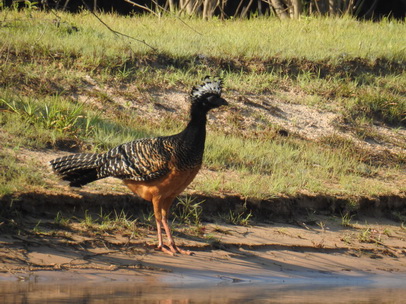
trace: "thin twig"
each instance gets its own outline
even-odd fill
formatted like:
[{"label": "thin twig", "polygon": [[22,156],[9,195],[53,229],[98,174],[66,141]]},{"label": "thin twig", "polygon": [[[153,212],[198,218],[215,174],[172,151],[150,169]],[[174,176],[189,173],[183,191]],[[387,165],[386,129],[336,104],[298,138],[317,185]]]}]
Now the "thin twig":
[{"label": "thin twig", "polygon": [[123,36],[125,37],[136,41],[142,43],[150,48],[154,51],[158,51],[156,50],[158,49],[150,45],[143,40],[138,39],[128,35],[124,34],[113,29],[108,25],[99,17],[93,12],[85,2],[86,1],[82,0],[82,2],[90,12],[93,16],[94,16],[108,29],[114,34],[117,36]]},{"label": "thin twig", "polygon": [[[204,35],[190,26],[175,14],[174,14],[168,10],[157,3],[156,1],[152,0],[152,1],[156,6],[157,7],[166,12],[170,14],[173,14],[173,16],[183,23],[186,26],[196,33],[200,35]],[[132,2],[134,1],[127,0],[123,0],[126,2],[134,5],[135,6],[142,8],[148,11],[153,13],[157,16],[160,16],[154,12],[150,9],[144,6],[134,3]]]},{"label": "thin twig", "polygon": [[134,6],[141,8],[153,14],[158,17],[159,17],[159,14],[158,14],[151,9],[146,6],[141,5],[129,0],[125,0],[123,1],[133,5]]},{"label": "thin twig", "polygon": [[168,10],[160,5],[154,0],[151,1],[156,4],[156,6],[160,8],[166,12],[170,14],[173,14],[174,17],[176,18],[189,28],[196,33],[200,35],[204,35],[203,34],[199,32],[190,26],[180,18]]}]

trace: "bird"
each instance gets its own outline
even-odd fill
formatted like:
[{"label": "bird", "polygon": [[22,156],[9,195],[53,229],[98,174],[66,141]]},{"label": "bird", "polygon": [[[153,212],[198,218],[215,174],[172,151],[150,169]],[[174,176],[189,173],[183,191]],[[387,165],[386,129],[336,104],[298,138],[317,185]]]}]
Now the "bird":
[{"label": "bird", "polygon": [[[210,110],[228,105],[227,101],[221,97],[223,85],[223,80],[218,77],[206,76],[201,84],[192,87],[189,97],[190,104],[189,109],[190,118],[185,128],[179,133],[173,135],[138,139],[115,147],[103,153],[81,153],[73,154],[51,160],[50,165],[53,171],[63,180],[68,181],[71,187],[80,187],[94,181],[109,177],[114,177],[122,180],[125,185],[135,194],[143,199],[152,203],[157,230],[158,243],[156,250],[173,255],[180,254],[191,255],[195,253],[180,248],[176,245],[168,223],[169,209],[178,195],[182,193],[193,180],[202,166],[206,135],[207,114]],[[167,237],[167,244],[163,243],[162,228],[165,232]]]}]

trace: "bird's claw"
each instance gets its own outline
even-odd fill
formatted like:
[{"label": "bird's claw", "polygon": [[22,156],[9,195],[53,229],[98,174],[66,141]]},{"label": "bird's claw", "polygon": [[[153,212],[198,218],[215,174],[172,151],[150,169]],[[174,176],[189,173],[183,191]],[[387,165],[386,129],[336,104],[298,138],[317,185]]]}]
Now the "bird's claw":
[{"label": "bird's claw", "polygon": [[161,251],[172,256],[176,256],[177,254],[194,255],[195,253],[188,250],[184,250],[176,246],[172,245],[168,246],[162,245],[163,246],[159,246],[154,250],[159,251]]}]

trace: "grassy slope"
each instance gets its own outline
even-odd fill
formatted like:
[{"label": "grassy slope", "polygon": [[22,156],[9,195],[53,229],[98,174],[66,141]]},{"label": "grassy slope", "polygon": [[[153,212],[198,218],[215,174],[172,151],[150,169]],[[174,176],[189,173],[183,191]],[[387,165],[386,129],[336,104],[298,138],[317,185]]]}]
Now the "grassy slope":
[{"label": "grassy slope", "polygon": [[[280,102],[300,103],[340,111],[347,126],[362,138],[368,136],[368,125],[375,123],[387,123],[397,126],[404,126],[406,76],[404,70],[406,59],[406,32],[404,23],[386,21],[381,23],[362,23],[349,19],[310,19],[286,22],[270,19],[261,19],[246,21],[217,21],[185,20],[188,26],[177,19],[166,17],[159,19],[148,17],[133,18],[102,14],[101,18],[115,30],[146,42],[156,50],[132,39],[115,35],[89,14],[72,15],[59,13],[59,22],[54,14],[30,11],[0,11],[0,38],[0,111],[1,139],[5,144],[0,152],[1,182],[0,195],[23,190],[29,185],[36,187],[47,187],[45,176],[38,173],[33,167],[15,160],[19,147],[34,149],[54,148],[71,141],[85,149],[105,149],[132,138],[176,132],[185,120],[174,122],[174,117],[168,116],[156,121],[149,121],[134,111],[123,111],[111,101],[110,94],[86,90],[89,77],[97,82],[98,86],[115,88],[119,96],[131,102],[138,98],[154,104],[153,92],[171,89],[182,91],[188,90],[206,74],[219,74],[225,78],[226,90],[234,96],[250,93],[274,96]],[[210,193],[229,192],[251,197],[266,198],[287,194],[295,195],[303,191],[328,195],[361,196],[397,194],[406,190],[404,184],[405,154],[400,154],[375,164],[372,156],[361,153],[354,145],[340,138],[334,138],[321,142],[311,142],[295,137],[282,138],[275,135],[275,126],[262,126],[258,137],[258,132],[241,135],[237,126],[226,134],[221,130],[212,132],[207,144],[206,167],[214,171],[213,175],[200,176],[193,187],[197,190]],[[102,113],[96,105],[81,104],[77,96],[86,96],[109,108],[109,113]],[[233,115],[229,111],[227,123],[234,124]]]}]

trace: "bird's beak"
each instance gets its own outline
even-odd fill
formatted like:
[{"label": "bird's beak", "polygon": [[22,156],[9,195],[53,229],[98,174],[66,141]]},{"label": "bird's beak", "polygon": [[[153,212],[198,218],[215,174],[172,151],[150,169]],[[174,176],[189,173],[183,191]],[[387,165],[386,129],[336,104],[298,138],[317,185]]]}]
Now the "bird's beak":
[{"label": "bird's beak", "polygon": [[224,99],[220,97],[219,97],[215,100],[215,104],[219,106],[227,106],[229,103]]}]

